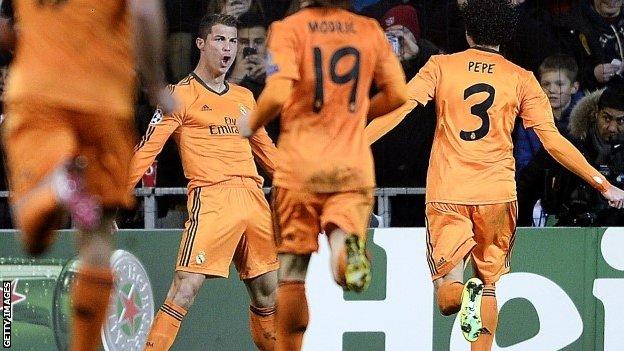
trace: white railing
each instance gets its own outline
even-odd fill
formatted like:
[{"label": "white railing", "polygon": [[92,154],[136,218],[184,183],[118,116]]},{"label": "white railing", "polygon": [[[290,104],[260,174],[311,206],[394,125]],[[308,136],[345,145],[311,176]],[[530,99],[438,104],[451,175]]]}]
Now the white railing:
[{"label": "white railing", "polygon": [[[174,188],[152,187],[140,188],[135,189],[135,194],[140,197],[144,198],[143,210],[144,212],[144,229],[154,229],[156,225],[157,210],[156,197],[172,195],[187,195],[187,188],[179,187]],[[423,195],[425,192],[425,188],[378,188],[374,191],[377,198],[377,214],[383,218],[383,227],[389,227],[391,222],[391,210],[390,197],[400,195]],[[0,197],[8,197],[8,191],[0,191]],[[268,194],[271,188],[263,188],[265,194]]]}]

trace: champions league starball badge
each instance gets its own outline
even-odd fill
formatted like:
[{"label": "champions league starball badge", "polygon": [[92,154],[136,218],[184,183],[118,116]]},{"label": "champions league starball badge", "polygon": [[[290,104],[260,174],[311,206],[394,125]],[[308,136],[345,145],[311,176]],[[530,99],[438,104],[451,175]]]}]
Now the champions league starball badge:
[{"label": "champions league starball badge", "polygon": [[152,287],[145,269],[139,260],[129,252],[122,250],[117,250],[112,254],[111,263],[115,278],[115,283],[105,323],[102,332],[102,343],[106,351],[139,351],[143,349],[148,334],[154,317],[154,301]]}]

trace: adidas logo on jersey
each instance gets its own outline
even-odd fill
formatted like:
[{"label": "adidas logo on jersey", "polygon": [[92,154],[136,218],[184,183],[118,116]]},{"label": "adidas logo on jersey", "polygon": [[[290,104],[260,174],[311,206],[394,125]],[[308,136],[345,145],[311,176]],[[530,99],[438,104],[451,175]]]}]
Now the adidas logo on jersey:
[{"label": "adidas logo on jersey", "polygon": [[208,105],[203,105],[201,109],[201,111],[212,111],[212,107],[211,109]]}]

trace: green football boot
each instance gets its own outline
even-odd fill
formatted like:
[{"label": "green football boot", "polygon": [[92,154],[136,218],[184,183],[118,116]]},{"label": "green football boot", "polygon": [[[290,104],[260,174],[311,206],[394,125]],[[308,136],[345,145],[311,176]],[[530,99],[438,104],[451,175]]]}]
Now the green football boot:
[{"label": "green football boot", "polygon": [[365,241],[357,236],[355,235],[350,235],[345,239],[346,253],[346,259],[347,259],[345,272],[346,288],[345,290],[357,292],[364,292],[368,287],[371,280],[371,267],[370,262],[366,254]]},{"label": "green football boot", "polygon": [[467,341],[472,342],[476,341],[480,334],[482,328],[481,309],[481,304],[484,285],[480,279],[476,278],[471,278],[465,283],[462,295],[462,301],[459,313],[460,319],[460,326],[464,337]]}]

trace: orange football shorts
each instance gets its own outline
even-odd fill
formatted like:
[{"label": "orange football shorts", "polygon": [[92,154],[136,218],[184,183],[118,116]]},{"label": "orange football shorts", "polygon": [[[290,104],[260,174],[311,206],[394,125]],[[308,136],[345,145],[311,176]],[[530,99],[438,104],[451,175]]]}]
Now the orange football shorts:
[{"label": "orange football shorts", "polygon": [[503,203],[483,205],[463,205],[443,203],[426,203],[427,234],[427,260],[433,281],[449,273],[452,269],[469,255],[472,259],[479,278],[487,284],[497,282],[501,275],[509,272],[511,255],[515,237],[517,213],[517,201]]},{"label": "orange football shorts", "polygon": [[12,201],[16,201],[38,185],[45,177],[53,172],[58,166],[76,156],[81,156],[86,162],[85,177],[88,191],[99,197],[104,208],[115,208],[119,207],[130,208],[134,205],[134,197],[128,190],[129,165],[131,160],[136,139],[132,116],[114,116],[106,112],[104,105],[102,112],[96,114],[70,110],[45,102],[30,101],[7,104],[6,117],[3,127],[3,141],[5,146]]},{"label": "orange football shorts", "polygon": [[328,224],[334,224],[348,234],[354,234],[365,238],[374,201],[373,197],[374,193],[373,189],[365,189],[361,190],[335,193],[313,193],[282,188],[276,188],[273,197],[272,212],[275,230],[275,237],[278,253],[287,253],[303,255],[318,251],[318,236],[320,232],[325,230]]},{"label": "orange football shorts", "polygon": [[250,279],[279,268],[274,242],[270,209],[263,192],[252,178],[236,177],[230,180],[211,186],[195,188],[189,191],[188,204],[189,218],[186,223],[177,259],[176,270],[220,277],[229,277],[229,264],[233,261],[239,273],[240,279]]}]

